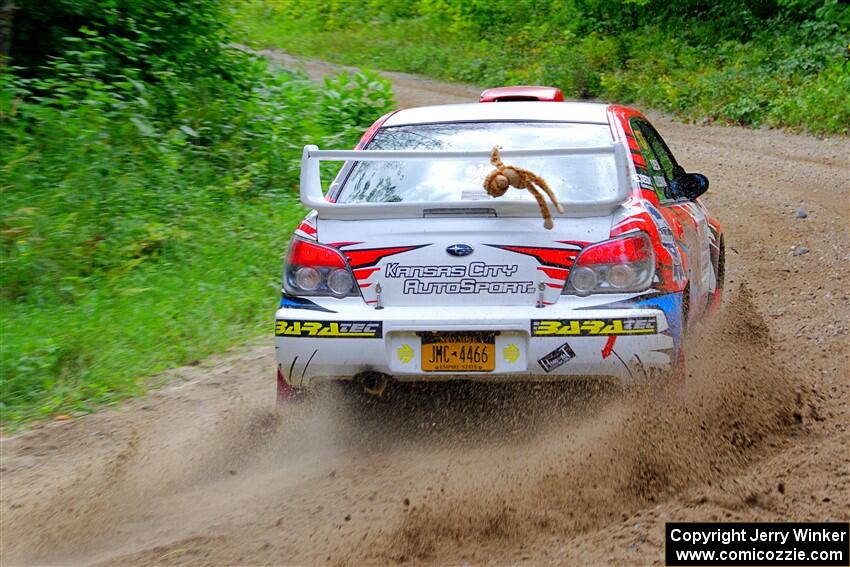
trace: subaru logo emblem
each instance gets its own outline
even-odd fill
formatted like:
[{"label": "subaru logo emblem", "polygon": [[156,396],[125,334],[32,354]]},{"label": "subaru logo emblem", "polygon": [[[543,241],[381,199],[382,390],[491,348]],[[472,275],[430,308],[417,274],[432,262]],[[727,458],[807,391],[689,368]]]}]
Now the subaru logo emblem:
[{"label": "subaru logo emblem", "polygon": [[467,256],[473,253],[474,249],[470,246],[465,244],[454,244],[447,247],[446,250],[447,253],[454,256]]}]

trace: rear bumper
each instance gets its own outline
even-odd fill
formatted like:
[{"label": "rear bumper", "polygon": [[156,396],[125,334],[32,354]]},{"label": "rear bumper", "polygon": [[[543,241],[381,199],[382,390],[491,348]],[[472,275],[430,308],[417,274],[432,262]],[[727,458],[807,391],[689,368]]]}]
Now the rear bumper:
[{"label": "rear bumper", "polygon": [[[358,298],[331,301],[326,310],[315,304],[287,304],[276,312],[276,352],[278,364],[286,382],[301,389],[323,380],[350,380],[361,372],[374,371],[389,374],[401,381],[435,381],[456,379],[490,381],[559,380],[574,377],[611,377],[624,383],[642,379],[652,369],[668,370],[675,359],[677,341],[674,333],[678,325],[671,326],[665,310],[639,304],[624,307],[622,301],[596,306],[578,306],[564,302],[540,309],[523,306],[493,307],[469,306],[437,307],[389,307],[378,310],[365,304]],[[497,331],[494,371],[475,373],[423,372],[420,331]]]}]

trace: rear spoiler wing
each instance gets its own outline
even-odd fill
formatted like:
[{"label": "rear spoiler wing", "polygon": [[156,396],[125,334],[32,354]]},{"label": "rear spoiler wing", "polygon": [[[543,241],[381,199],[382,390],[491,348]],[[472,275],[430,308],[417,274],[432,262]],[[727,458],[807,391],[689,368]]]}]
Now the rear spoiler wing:
[{"label": "rear spoiler wing", "polygon": [[[496,216],[537,217],[541,214],[535,200],[523,201],[502,199],[436,202],[338,203],[332,203],[325,199],[320,178],[320,161],[390,161],[413,160],[464,160],[479,159],[489,164],[490,150],[320,150],[316,145],[307,145],[303,149],[300,182],[300,200],[306,207],[316,210],[321,218],[347,220],[385,218],[422,218],[428,211],[440,210],[460,214],[467,208],[472,213],[484,210],[492,211]],[[566,214],[560,215],[552,209],[553,216],[593,216],[610,214],[615,208],[628,199],[630,191],[624,145],[615,143],[607,146],[572,148],[558,148],[503,150],[499,154],[507,161],[513,158],[574,156],[579,155],[614,155],[617,173],[617,186],[615,195],[607,199],[592,201],[561,201]]]}]

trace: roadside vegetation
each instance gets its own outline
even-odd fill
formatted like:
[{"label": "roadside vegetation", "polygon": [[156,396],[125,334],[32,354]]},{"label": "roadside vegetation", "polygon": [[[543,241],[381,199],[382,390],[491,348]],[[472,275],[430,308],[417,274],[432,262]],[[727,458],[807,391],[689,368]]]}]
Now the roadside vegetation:
[{"label": "roadside vegetation", "polygon": [[12,427],[32,419],[83,412],[143,390],[145,376],[194,360],[271,330],[271,315],[279,297],[280,260],[293,225],[303,213],[295,194],[300,150],[306,142],[338,147],[353,146],[363,129],[392,105],[389,84],[372,73],[344,74],[317,86],[301,74],[267,67],[266,62],[229,46],[233,39],[229,10],[218,0],[148,0],[140,1],[50,0],[20,4],[4,14],[11,23],[9,54],[0,65],[0,401],[3,426]]},{"label": "roadside vegetation", "polygon": [[235,4],[247,41],[255,46],[280,47],[291,53],[348,64],[419,73],[441,78],[487,85],[518,84],[544,84],[560,86],[569,97],[602,99],[637,104],[671,112],[693,121],[787,128],[817,134],[848,134],[850,120],[850,6],[838,0],[738,0],[672,2],[661,0],[570,0],[563,2],[540,2],[536,0],[334,0],[330,2],[306,2],[294,0],[244,0]]}]

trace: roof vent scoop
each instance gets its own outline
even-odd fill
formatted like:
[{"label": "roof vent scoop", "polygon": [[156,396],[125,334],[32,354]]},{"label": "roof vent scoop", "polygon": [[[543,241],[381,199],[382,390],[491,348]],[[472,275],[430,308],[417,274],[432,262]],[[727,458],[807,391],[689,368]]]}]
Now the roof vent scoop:
[{"label": "roof vent scoop", "polygon": [[562,91],[556,87],[538,86],[507,86],[488,89],[482,92],[480,96],[479,102],[501,102],[524,101],[557,102],[564,102],[564,97]]}]

